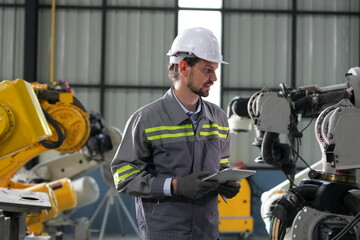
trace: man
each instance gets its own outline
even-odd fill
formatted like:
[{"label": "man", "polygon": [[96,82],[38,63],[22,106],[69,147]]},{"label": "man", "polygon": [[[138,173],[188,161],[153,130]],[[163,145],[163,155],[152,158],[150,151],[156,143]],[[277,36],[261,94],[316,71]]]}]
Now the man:
[{"label": "man", "polygon": [[126,125],[122,142],[111,164],[115,184],[119,192],[136,196],[136,213],[139,226],[141,240],[175,240],[202,239],[207,240],[218,239],[218,194],[228,198],[234,197],[240,191],[240,184],[236,182],[220,183],[200,180],[210,174],[229,167],[229,150],[230,144],[229,129],[226,115],[223,110],[214,104],[207,102],[201,98],[208,96],[210,88],[217,79],[215,71],[220,63],[224,63],[218,42],[212,32],[203,28],[191,28],[179,34],[174,41],[168,54],[170,58],[169,75],[173,81],[173,85],[163,97],[139,109],[131,116]]}]

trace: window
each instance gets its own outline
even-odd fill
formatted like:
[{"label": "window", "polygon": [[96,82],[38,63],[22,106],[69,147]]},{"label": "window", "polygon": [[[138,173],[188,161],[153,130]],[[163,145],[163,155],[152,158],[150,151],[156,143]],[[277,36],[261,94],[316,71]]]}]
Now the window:
[{"label": "window", "polygon": [[[196,8],[211,8],[218,9],[222,7],[222,0],[196,0],[198,1],[190,0],[179,0],[179,8],[194,8],[191,10],[180,10],[178,17],[178,31],[180,32],[188,28],[195,27],[203,27],[208,29],[212,31],[217,38],[221,47],[222,25],[222,16],[220,11],[214,11],[196,10]],[[220,80],[221,72],[221,63],[217,71],[217,75],[218,79],[212,87],[209,96],[205,99],[220,106],[220,100],[221,78]]]}]

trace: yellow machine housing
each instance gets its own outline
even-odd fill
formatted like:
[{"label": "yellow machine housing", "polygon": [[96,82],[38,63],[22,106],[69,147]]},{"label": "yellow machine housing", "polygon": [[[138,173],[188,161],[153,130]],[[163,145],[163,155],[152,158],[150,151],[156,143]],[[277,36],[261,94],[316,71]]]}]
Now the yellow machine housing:
[{"label": "yellow machine housing", "polygon": [[[59,93],[59,100],[55,103],[50,103],[44,100],[40,101],[40,106],[54,119],[63,126],[66,136],[62,144],[58,148],[52,149],[61,152],[68,152],[79,151],[86,142],[90,134],[90,129],[89,114],[79,107],[74,104],[74,96],[70,93]],[[0,187],[8,187],[10,180],[17,171],[33,158],[49,150],[38,142],[19,152],[15,155],[11,155],[0,160]],[[58,137],[57,133],[52,126],[48,128],[52,134],[47,140],[55,141]],[[29,129],[22,129],[21,136],[27,134],[30,130],[32,126],[28,126]],[[22,143],[22,139],[14,138]]]},{"label": "yellow machine housing", "polygon": [[[17,152],[31,145],[51,136],[51,132],[41,108],[40,104],[34,91],[30,84],[21,79],[17,79],[13,81],[7,80],[0,82],[0,159],[1,159]],[[8,166],[2,166],[2,168],[6,168]]]},{"label": "yellow machine housing", "polygon": [[41,214],[27,214],[26,218],[26,222],[27,226],[28,226],[42,222],[53,218],[57,216],[59,212],[58,201],[56,197],[55,193],[51,187],[46,183],[40,183],[42,184],[38,184],[25,188],[24,189],[35,192],[43,192],[48,194],[51,205],[51,209],[50,211],[42,210]]},{"label": "yellow machine housing", "polygon": [[26,219],[26,223],[28,231],[37,235],[42,235],[44,228],[43,224],[44,222],[54,218],[61,212],[71,209],[77,206],[77,195],[75,190],[70,179],[68,178],[64,178],[47,183],[33,184],[24,184],[11,181],[8,186],[15,189],[22,189],[30,191],[47,193],[49,197],[51,205],[51,210],[47,211],[43,210],[40,214],[27,214]]},{"label": "yellow machine housing", "polygon": [[57,200],[58,198],[58,207],[59,211],[65,211],[73,208],[77,206],[77,196],[71,181],[69,178],[64,178],[62,179],[56,180],[49,183],[48,183],[51,188],[54,192],[56,197]]},{"label": "yellow machine housing", "polygon": [[253,219],[251,216],[251,189],[247,179],[243,179],[239,181],[241,185],[241,192],[231,199],[227,199],[227,203],[224,202],[219,195],[219,231],[223,233],[249,233],[253,232],[254,224]]},{"label": "yellow machine housing", "polygon": [[[57,216],[59,212],[71,209],[77,206],[77,196],[74,188],[69,178],[65,178],[48,183],[32,184],[24,184],[10,181],[14,174],[29,161],[42,153],[51,149],[60,152],[68,152],[79,151],[89,138],[90,132],[90,126],[89,115],[81,104],[71,93],[58,92],[49,90],[48,98],[44,97],[40,99],[38,93],[34,91],[32,85],[20,79],[12,81],[6,81],[0,82],[0,186],[5,187],[21,189],[38,192],[44,192],[48,194],[51,205],[51,210],[47,211],[43,210],[40,214],[28,214],[26,217],[26,224],[29,232],[39,235],[43,234],[44,226],[44,222]],[[46,85],[34,85],[37,91],[46,91]],[[52,145],[48,143],[61,143],[61,145]],[[61,127],[61,132],[57,131]],[[58,134],[63,136],[59,137]]]},{"label": "yellow machine housing", "polygon": [[[57,121],[67,130],[66,133],[67,135],[62,145],[58,148],[56,150],[60,152],[68,152],[79,151],[89,138],[90,131],[89,114],[85,112],[80,108],[73,103],[73,95],[70,93],[59,93],[59,101],[54,104],[50,104],[49,102],[45,101],[41,101],[41,106]],[[48,140],[56,140],[58,137],[55,131],[53,131],[53,135]],[[50,126],[51,130],[53,128]]]}]

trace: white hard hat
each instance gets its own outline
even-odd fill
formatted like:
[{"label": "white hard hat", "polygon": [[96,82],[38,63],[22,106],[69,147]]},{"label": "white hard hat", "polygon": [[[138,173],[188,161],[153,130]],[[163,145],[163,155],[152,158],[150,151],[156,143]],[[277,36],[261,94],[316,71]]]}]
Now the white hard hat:
[{"label": "white hard hat", "polygon": [[217,39],[211,31],[207,29],[199,27],[196,27],[185,30],[178,34],[178,35],[173,42],[171,48],[166,55],[170,56],[170,63],[178,64],[181,61],[186,57],[194,57],[194,55],[199,58],[212,62],[216,62],[220,63],[229,64],[223,60],[221,53],[220,47]]}]

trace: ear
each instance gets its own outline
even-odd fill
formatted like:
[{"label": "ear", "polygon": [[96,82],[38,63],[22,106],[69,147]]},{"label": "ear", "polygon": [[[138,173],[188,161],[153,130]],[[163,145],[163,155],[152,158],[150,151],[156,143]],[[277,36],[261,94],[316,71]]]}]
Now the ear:
[{"label": "ear", "polygon": [[188,75],[188,69],[189,65],[184,61],[180,61],[179,64],[179,71],[181,75],[186,76]]}]

